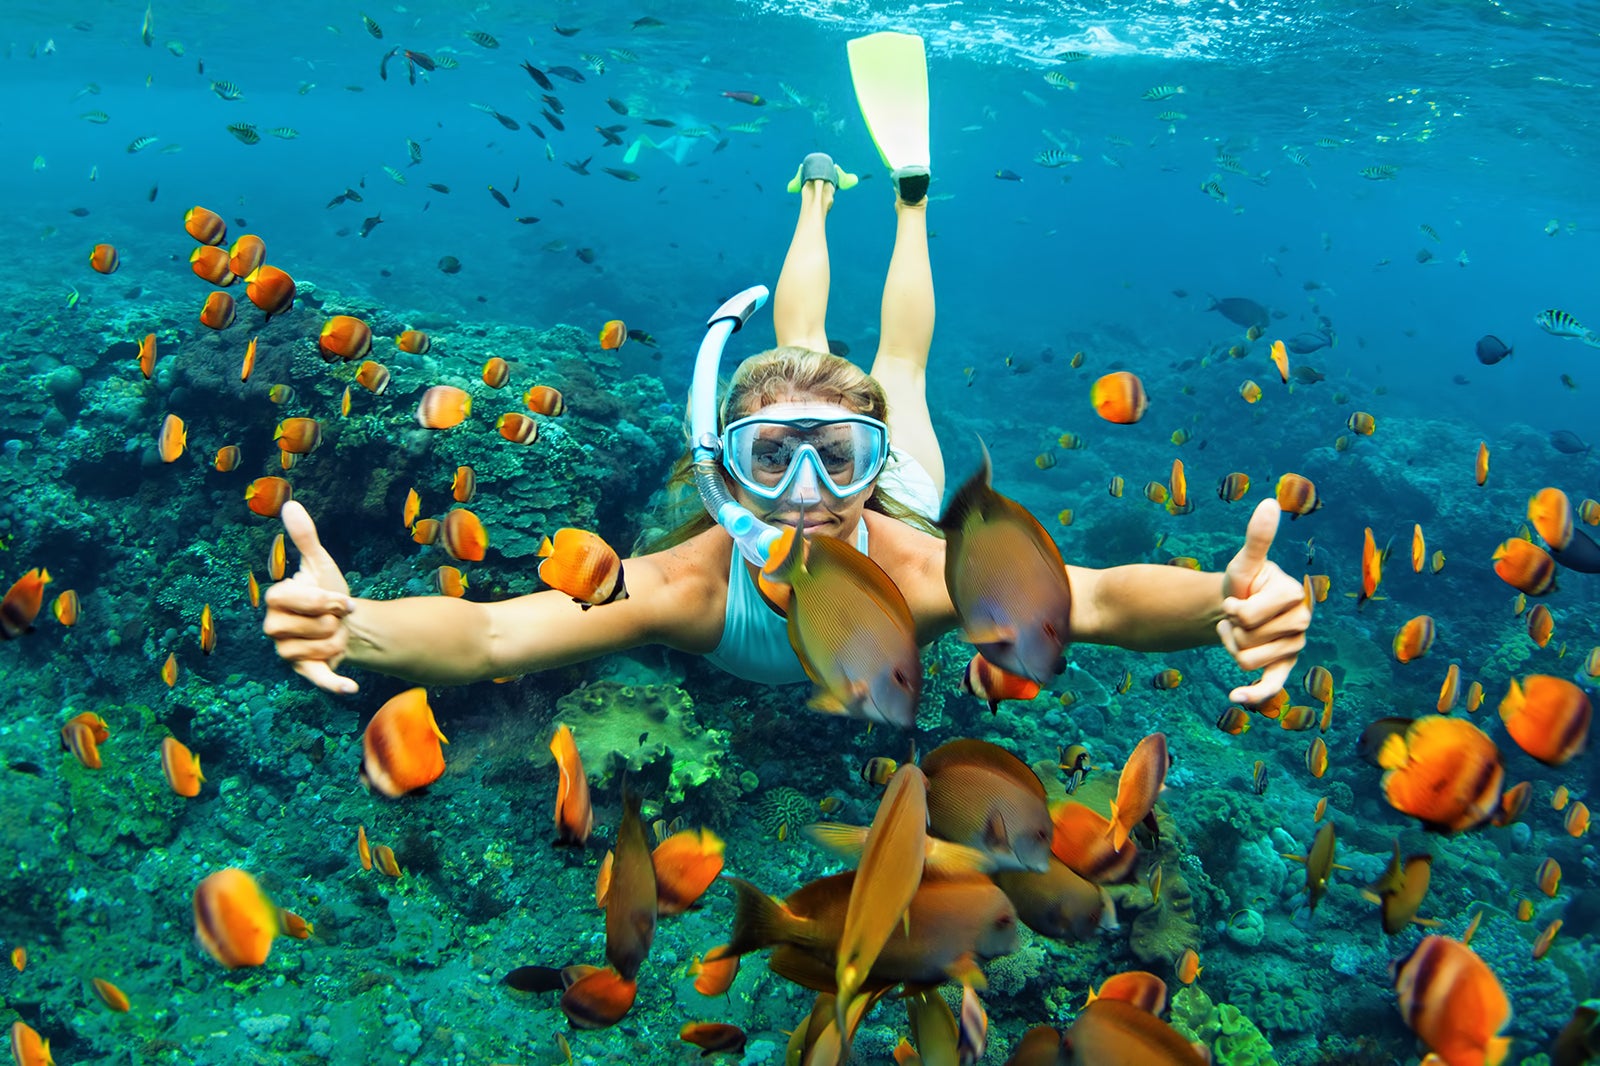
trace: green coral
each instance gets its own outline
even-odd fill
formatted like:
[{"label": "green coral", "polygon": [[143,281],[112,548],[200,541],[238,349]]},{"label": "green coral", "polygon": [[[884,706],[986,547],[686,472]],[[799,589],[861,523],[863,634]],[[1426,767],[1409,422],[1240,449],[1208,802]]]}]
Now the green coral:
[{"label": "green coral", "polygon": [[[692,714],[692,700],[686,692],[674,685],[631,685],[597,680],[559,698],[556,707],[558,719],[571,726],[586,771],[602,786],[609,784],[618,773],[625,770],[641,791],[647,789],[667,803],[682,803],[686,791],[718,776],[729,739],[725,732],[702,727]],[[648,785],[638,785],[641,777]]]},{"label": "green coral", "polygon": [[1188,1040],[1203,1043],[1211,1049],[1213,1061],[1228,1066],[1277,1066],[1272,1047],[1260,1029],[1232,1003],[1215,1004],[1204,991],[1193,985],[1179,990],[1171,999],[1171,1026]]},{"label": "green coral", "polygon": [[817,812],[812,803],[804,794],[789,786],[777,786],[766,791],[757,803],[755,811],[756,820],[768,834],[777,834],[784,825],[792,832],[817,819]]}]

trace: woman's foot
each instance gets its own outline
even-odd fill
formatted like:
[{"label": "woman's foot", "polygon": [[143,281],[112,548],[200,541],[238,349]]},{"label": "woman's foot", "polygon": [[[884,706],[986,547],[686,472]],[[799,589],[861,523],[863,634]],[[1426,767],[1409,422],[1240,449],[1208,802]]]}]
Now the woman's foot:
[{"label": "woman's foot", "polygon": [[807,155],[797,170],[795,177],[788,183],[787,190],[792,193],[798,192],[813,181],[822,181],[839,190],[845,190],[854,186],[858,180],[857,176],[845,171],[836,165],[827,153],[815,152]]}]

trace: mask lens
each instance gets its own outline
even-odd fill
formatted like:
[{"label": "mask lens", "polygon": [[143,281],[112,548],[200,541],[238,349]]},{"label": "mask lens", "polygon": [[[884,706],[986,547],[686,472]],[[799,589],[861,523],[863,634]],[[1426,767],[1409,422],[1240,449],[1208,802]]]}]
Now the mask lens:
[{"label": "mask lens", "polygon": [[815,481],[841,499],[861,491],[877,476],[887,457],[887,430],[881,423],[861,415],[840,418],[744,419],[731,424],[724,434],[724,462],[731,474],[750,491],[771,500],[786,496],[789,485],[805,467],[814,467]]}]

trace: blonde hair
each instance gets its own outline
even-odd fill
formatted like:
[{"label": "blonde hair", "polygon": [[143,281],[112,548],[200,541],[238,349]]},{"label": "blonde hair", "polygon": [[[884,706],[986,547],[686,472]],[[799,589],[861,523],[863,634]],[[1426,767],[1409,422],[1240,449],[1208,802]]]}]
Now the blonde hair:
[{"label": "blonde hair", "polygon": [[[773,404],[796,399],[813,399],[888,422],[888,400],[881,383],[844,358],[798,346],[783,346],[750,356],[736,368],[719,409],[718,432],[731,422]],[[716,524],[702,504],[694,484],[692,455],[687,447],[674,466],[663,491],[665,499],[653,507],[634,549],[635,555],[659,551],[680,544]],[[929,520],[874,484],[865,506],[932,534],[938,531]]]}]

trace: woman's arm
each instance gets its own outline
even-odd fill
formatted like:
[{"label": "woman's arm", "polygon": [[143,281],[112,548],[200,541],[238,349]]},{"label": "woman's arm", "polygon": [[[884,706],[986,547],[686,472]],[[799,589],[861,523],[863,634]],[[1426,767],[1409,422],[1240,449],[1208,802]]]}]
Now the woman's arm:
[{"label": "woman's arm", "polygon": [[1137,651],[1170,651],[1218,643],[1217,624],[1223,620],[1223,575],[1157,564],[1129,564],[1101,570],[1067,566],[1072,595],[1072,637],[1073,641],[1113,645]]}]

